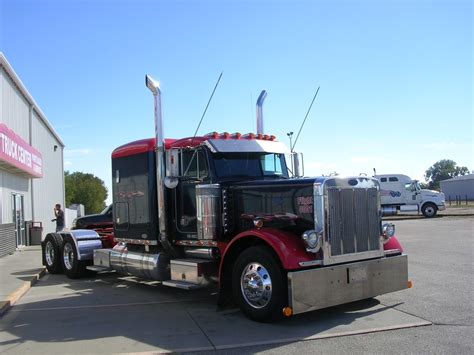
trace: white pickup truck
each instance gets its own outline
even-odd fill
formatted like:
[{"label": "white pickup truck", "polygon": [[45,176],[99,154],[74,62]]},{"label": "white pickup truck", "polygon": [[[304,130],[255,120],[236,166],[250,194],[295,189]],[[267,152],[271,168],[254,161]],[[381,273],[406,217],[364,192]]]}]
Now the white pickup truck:
[{"label": "white pickup truck", "polygon": [[381,191],[381,200],[382,210],[384,215],[394,215],[400,212],[421,212],[426,217],[434,217],[438,210],[445,210],[445,197],[444,193],[425,189],[421,189],[419,182],[405,175],[399,174],[385,174],[383,175],[375,175],[374,177],[379,180]]}]

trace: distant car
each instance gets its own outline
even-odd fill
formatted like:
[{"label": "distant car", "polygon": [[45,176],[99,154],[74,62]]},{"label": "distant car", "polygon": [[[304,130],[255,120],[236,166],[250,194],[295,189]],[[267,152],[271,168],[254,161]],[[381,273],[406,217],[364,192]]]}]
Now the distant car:
[{"label": "distant car", "polygon": [[113,228],[113,214],[112,205],[108,205],[101,213],[97,214],[86,215],[75,219],[72,225],[72,229],[95,229],[93,230],[102,229]]}]

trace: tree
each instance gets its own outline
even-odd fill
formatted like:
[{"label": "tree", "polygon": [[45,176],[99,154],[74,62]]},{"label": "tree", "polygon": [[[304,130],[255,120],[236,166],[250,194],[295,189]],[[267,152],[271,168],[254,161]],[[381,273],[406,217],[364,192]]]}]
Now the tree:
[{"label": "tree", "polygon": [[70,173],[69,171],[65,171],[65,181],[66,207],[73,203],[82,204],[84,205],[85,213],[89,214],[100,212],[105,206],[105,201],[107,197],[107,190],[103,181],[99,178],[91,174],[79,172]]},{"label": "tree", "polygon": [[429,188],[439,190],[440,185],[440,181],[452,178],[461,175],[465,175],[469,173],[469,169],[466,167],[460,167],[452,160],[446,159],[442,159],[437,162],[430,167],[425,173],[425,179],[428,183]]}]

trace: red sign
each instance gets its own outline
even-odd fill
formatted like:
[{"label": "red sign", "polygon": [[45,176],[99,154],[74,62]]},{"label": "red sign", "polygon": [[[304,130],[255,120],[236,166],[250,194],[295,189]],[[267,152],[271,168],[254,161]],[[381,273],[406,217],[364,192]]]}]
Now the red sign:
[{"label": "red sign", "polygon": [[43,170],[42,157],[41,153],[27,143],[20,137],[17,135],[4,124],[0,122],[0,162],[2,161],[34,177],[43,177]]}]

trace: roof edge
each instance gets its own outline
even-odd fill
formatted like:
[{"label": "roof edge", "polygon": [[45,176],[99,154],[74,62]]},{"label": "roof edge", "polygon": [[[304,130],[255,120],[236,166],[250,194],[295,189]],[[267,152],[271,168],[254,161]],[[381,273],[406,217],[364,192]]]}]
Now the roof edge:
[{"label": "roof edge", "polygon": [[23,95],[32,107],[33,110],[36,111],[40,118],[48,129],[60,144],[64,149],[65,145],[48,120],[43,112],[39,106],[28,91],[25,86],[8,61],[3,53],[4,52],[0,52],[0,66],[2,66]]}]

